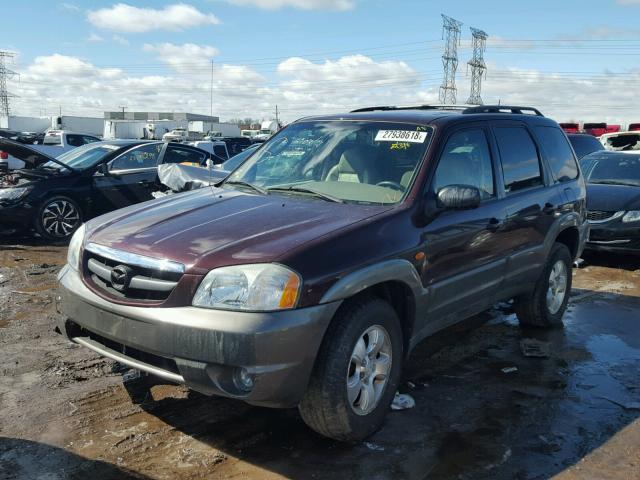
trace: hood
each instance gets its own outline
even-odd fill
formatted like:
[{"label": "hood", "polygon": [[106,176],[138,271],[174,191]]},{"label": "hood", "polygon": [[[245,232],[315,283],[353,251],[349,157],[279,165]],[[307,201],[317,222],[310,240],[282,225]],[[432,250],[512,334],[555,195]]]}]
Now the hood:
[{"label": "hood", "polygon": [[593,211],[609,211],[611,212],[625,210],[640,210],[640,187],[635,186],[617,185],[609,185],[587,184],[587,209]]},{"label": "hood", "polygon": [[391,209],[391,206],[372,206],[332,203],[316,199],[274,195],[254,195],[226,189],[204,188],[198,190],[130,207],[99,217],[88,224],[87,241],[114,248],[151,257],[169,259],[185,264],[189,273],[203,273],[218,266],[276,261],[294,248],[332,232]]},{"label": "hood", "polygon": [[49,162],[53,162],[63,167],[72,171],[74,170],[55,158],[28,146],[5,138],[0,138],[0,151],[6,152],[10,155],[20,160],[24,161],[28,168],[34,168],[42,164]]}]

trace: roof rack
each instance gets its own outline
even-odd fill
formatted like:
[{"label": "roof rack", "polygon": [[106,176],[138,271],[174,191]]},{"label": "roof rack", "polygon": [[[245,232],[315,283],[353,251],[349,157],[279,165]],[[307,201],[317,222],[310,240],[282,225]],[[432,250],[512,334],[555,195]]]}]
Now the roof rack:
[{"label": "roof rack", "polygon": [[463,114],[503,113],[520,114],[526,114],[538,116],[544,116],[540,111],[533,107],[498,105],[484,105],[478,106],[442,104],[435,104],[431,105],[403,106],[383,106],[365,107],[357,109],[351,111],[351,113],[357,113],[377,111],[412,110],[445,110],[458,111]]},{"label": "roof rack", "polygon": [[464,114],[472,114],[495,113],[527,114],[544,117],[544,116],[538,109],[531,107],[518,106],[500,105],[480,105],[482,106],[469,107],[462,112]]}]

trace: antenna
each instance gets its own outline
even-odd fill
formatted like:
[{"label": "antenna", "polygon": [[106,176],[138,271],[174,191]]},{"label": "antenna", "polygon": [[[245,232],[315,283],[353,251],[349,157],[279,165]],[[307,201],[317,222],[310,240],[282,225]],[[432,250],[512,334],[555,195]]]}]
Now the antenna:
[{"label": "antenna", "polygon": [[9,117],[10,111],[9,98],[17,97],[7,91],[7,79],[11,78],[17,75],[17,73],[7,68],[5,62],[6,59],[12,59],[16,56],[14,53],[6,51],[0,51],[0,115]]},{"label": "antenna", "polygon": [[443,30],[442,34],[445,41],[445,50],[442,57],[444,71],[443,82],[440,88],[439,101],[443,104],[456,104],[456,94],[457,90],[455,82],[455,77],[458,63],[457,50],[460,41],[460,37],[462,22],[456,20],[443,14],[442,13],[443,23]]},{"label": "antenna", "polygon": [[473,54],[472,58],[468,63],[472,70],[471,89],[470,96],[466,103],[474,105],[482,105],[483,103],[481,96],[481,84],[483,75],[486,75],[486,65],[484,61],[484,52],[486,48],[486,41],[488,37],[487,33],[481,30],[471,27],[470,28],[472,35]]}]

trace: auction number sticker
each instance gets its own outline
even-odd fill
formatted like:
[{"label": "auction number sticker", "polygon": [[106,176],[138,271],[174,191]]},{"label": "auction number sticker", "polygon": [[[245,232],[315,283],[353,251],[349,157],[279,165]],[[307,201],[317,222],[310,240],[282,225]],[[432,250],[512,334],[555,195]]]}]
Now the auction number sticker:
[{"label": "auction number sticker", "polygon": [[380,141],[395,142],[401,141],[403,142],[420,143],[424,143],[427,137],[427,132],[414,131],[402,130],[379,130],[375,138],[375,141],[380,142]]}]

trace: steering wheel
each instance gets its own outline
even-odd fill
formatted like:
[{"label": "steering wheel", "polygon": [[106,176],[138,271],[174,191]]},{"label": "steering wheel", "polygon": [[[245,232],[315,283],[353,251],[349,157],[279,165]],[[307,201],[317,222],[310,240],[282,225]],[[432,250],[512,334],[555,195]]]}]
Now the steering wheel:
[{"label": "steering wheel", "polygon": [[397,182],[393,181],[381,181],[376,184],[376,186],[384,187],[388,187],[398,191],[403,192],[407,189]]}]

